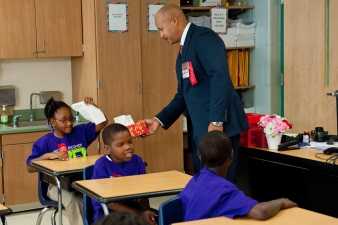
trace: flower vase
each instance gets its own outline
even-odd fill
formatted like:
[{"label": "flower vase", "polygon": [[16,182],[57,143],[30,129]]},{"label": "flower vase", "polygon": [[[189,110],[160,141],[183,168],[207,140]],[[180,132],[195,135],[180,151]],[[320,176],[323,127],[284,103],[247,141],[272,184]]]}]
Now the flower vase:
[{"label": "flower vase", "polygon": [[268,147],[270,151],[278,151],[278,145],[280,144],[281,140],[282,134],[277,134],[273,135],[269,134],[266,134],[267,144],[268,142]]}]

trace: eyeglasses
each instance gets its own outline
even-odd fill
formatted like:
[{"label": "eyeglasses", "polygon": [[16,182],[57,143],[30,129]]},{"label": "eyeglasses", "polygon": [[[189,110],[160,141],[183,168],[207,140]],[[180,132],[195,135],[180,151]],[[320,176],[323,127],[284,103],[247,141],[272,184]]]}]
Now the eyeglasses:
[{"label": "eyeglasses", "polygon": [[55,120],[60,122],[64,124],[68,123],[66,122],[73,123],[75,122],[75,118],[73,117],[71,117],[67,119],[60,119],[54,118]]}]

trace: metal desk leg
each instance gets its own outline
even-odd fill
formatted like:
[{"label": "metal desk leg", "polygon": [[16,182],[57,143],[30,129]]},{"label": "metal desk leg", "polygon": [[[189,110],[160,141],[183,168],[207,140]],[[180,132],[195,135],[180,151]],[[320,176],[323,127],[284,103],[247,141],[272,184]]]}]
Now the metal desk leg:
[{"label": "metal desk leg", "polygon": [[109,211],[107,205],[105,203],[101,203],[102,208],[105,216],[109,215]]},{"label": "metal desk leg", "polygon": [[57,185],[58,193],[58,206],[59,220],[59,224],[62,225],[63,225],[62,218],[62,192],[61,183],[58,177],[56,176],[55,175],[55,180]]}]

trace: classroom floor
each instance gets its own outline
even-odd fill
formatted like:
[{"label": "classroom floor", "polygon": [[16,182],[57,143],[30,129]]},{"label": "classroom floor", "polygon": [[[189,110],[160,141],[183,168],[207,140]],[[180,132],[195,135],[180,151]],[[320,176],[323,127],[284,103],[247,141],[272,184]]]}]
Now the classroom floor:
[{"label": "classroom floor", "polygon": [[[10,215],[6,217],[7,221],[7,225],[35,225],[39,212],[39,210],[33,210],[35,211],[31,211],[19,213],[13,213]],[[163,197],[151,198],[150,200],[150,204],[152,208],[157,209],[161,203],[174,196],[165,196]],[[50,212],[47,212],[44,216],[43,220],[41,225],[50,225],[51,223],[50,216]],[[68,225],[68,222],[67,224],[65,220],[63,225]],[[58,225],[58,220],[57,223]]]}]

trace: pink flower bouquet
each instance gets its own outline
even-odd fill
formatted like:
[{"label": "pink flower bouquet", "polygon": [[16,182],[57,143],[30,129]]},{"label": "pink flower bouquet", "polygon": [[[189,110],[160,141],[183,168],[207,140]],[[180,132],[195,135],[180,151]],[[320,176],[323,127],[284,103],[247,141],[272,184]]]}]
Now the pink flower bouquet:
[{"label": "pink flower bouquet", "polygon": [[287,130],[292,128],[292,126],[286,119],[279,116],[279,115],[274,114],[272,115],[266,115],[260,118],[260,120],[258,123],[259,126],[263,128],[266,135],[274,136],[276,135],[285,133],[286,131]]}]

